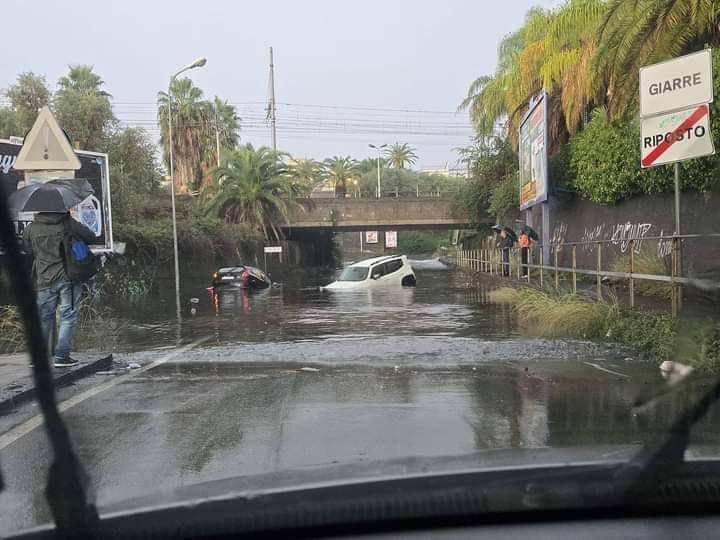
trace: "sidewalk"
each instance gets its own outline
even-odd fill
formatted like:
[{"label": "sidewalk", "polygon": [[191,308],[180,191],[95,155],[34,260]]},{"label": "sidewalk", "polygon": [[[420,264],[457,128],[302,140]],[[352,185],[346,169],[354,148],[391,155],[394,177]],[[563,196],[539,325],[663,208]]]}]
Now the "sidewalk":
[{"label": "sidewalk", "polygon": [[[23,402],[34,399],[35,395],[35,383],[32,376],[29,355],[26,353],[0,354],[0,414],[7,412]],[[113,362],[113,354],[98,352],[79,352],[73,353],[73,357],[79,361],[79,365],[67,368],[57,368],[51,367],[56,386],[64,386],[82,377],[98,371],[111,369]]]}]

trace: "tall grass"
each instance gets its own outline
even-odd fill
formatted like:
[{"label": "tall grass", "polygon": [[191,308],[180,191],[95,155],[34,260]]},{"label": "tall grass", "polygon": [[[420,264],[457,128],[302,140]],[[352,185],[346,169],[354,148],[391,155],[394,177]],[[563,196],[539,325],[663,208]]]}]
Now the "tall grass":
[{"label": "tall grass", "polygon": [[[104,351],[113,350],[117,344],[120,334],[127,324],[114,316],[110,308],[104,302],[102,294],[98,290],[86,286],[80,301],[79,314],[74,343],[75,349],[100,349]],[[10,353],[26,350],[25,333],[23,321],[15,305],[11,305],[0,306],[0,353]],[[55,319],[59,322],[59,316]]]},{"label": "tall grass", "polygon": [[520,321],[525,330],[534,335],[552,337],[572,337],[595,338],[604,336],[610,324],[618,315],[618,305],[614,299],[595,301],[579,295],[569,294],[554,294],[543,290],[526,287],[515,289],[504,287],[490,293],[490,301],[512,303]]},{"label": "tall grass", "polygon": [[522,328],[532,335],[548,337],[567,337],[600,338],[631,346],[640,353],[659,362],[669,359],[679,360],[707,372],[720,372],[720,322],[679,321],[671,316],[634,311],[621,311],[615,298],[599,301],[592,298],[570,294],[558,294],[528,287],[519,288],[503,287],[491,292],[489,296],[491,302],[511,304],[516,312]]},{"label": "tall grass", "polygon": [[22,320],[20,317],[16,306],[0,306],[0,352],[16,352],[24,347],[24,329]]},{"label": "tall grass", "polygon": [[[664,258],[660,258],[655,254],[642,250],[634,255],[634,273],[653,275],[670,275],[670,269],[668,261]],[[634,284],[635,292],[641,295],[655,297],[670,300],[672,293],[672,285],[668,282],[636,279]],[[630,272],[630,260],[629,255],[616,259],[611,266],[611,271],[618,272]]]}]

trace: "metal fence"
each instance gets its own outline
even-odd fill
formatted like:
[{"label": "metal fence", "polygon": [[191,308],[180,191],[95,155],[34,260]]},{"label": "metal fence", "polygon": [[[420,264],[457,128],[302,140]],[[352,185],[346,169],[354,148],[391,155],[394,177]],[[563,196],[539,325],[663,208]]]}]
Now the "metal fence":
[{"label": "metal fence", "polygon": [[[418,186],[392,189],[383,189],[381,193],[381,198],[451,198],[456,196],[459,192],[458,188],[450,187],[441,188],[416,185]],[[349,186],[344,198],[357,198],[372,199],[377,198],[377,191],[363,191]],[[330,191],[316,192],[311,193],[310,198],[343,198],[343,197]]]},{"label": "metal fence", "polygon": [[[599,299],[603,298],[603,278],[623,279],[627,283],[629,306],[636,307],[636,283],[640,281],[665,282],[671,285],[670,295],[672,314],[677,317],[682,306],[682,287],[689,284],[700,285],[704,288],[718,288],[718,281],[700,280],[683,275],[681,255],[683,242],[694,240],[720,239],[720,234],[698,235],[689,235],[658,236],[623,239],[623,245],[627,254],[627,268],[623,271],[604,268],[604,255],[617,240],[602,240],[554,243],[549,246],[550,260],[546,262],[542,245],[536,244],[529,248],[497,248],[493,239],[482,240],[480,249],[457,249],[451,257],[459,267],[526,282],[530,285],[534,282],[543,287],[550,284],[559,291],[561,274],[569,277],[572,293],[578,293],[578,276],[595,276],[594,288]],[[636,259],[639,245],[650,240],[667,244],[666,255],[669,260],[669,272],[665,274],[650,274],[637,272]],[[590,267],[579,267],[578,262],[578,248],[583,248],[585,258],[590,250],[595,263]],[[563,250],[563,264],[560,255]],[[527,249],[525,256],[522,249]],[[564,254],[569,250],[569,256]]]}]

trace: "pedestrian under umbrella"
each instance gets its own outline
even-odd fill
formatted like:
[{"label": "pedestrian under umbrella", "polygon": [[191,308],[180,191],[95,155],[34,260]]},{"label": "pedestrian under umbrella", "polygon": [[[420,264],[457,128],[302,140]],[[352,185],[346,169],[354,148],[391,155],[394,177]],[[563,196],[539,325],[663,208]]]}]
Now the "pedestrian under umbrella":
[{"label": "pedestrian under umbrella", "polygon": [[17,212],[42,212],[65,213],[95,192],[87,180],[81,179],[62,179],[45,182],[31,182],[11,194],[8,200],[8,206]]}]

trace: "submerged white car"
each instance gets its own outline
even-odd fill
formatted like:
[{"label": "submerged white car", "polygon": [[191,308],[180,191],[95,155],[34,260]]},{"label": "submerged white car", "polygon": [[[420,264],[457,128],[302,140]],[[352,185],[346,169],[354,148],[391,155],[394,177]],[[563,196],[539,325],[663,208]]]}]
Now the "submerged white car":
[{"label": "submerged white car", "polygon": [[344,268],[337,280],[324,287],[331,290],[362,289],[388,285],[409,286],[415,286],[416,280],[414,272],[405,255],[395,255],[378,257],[357,262]]}]

